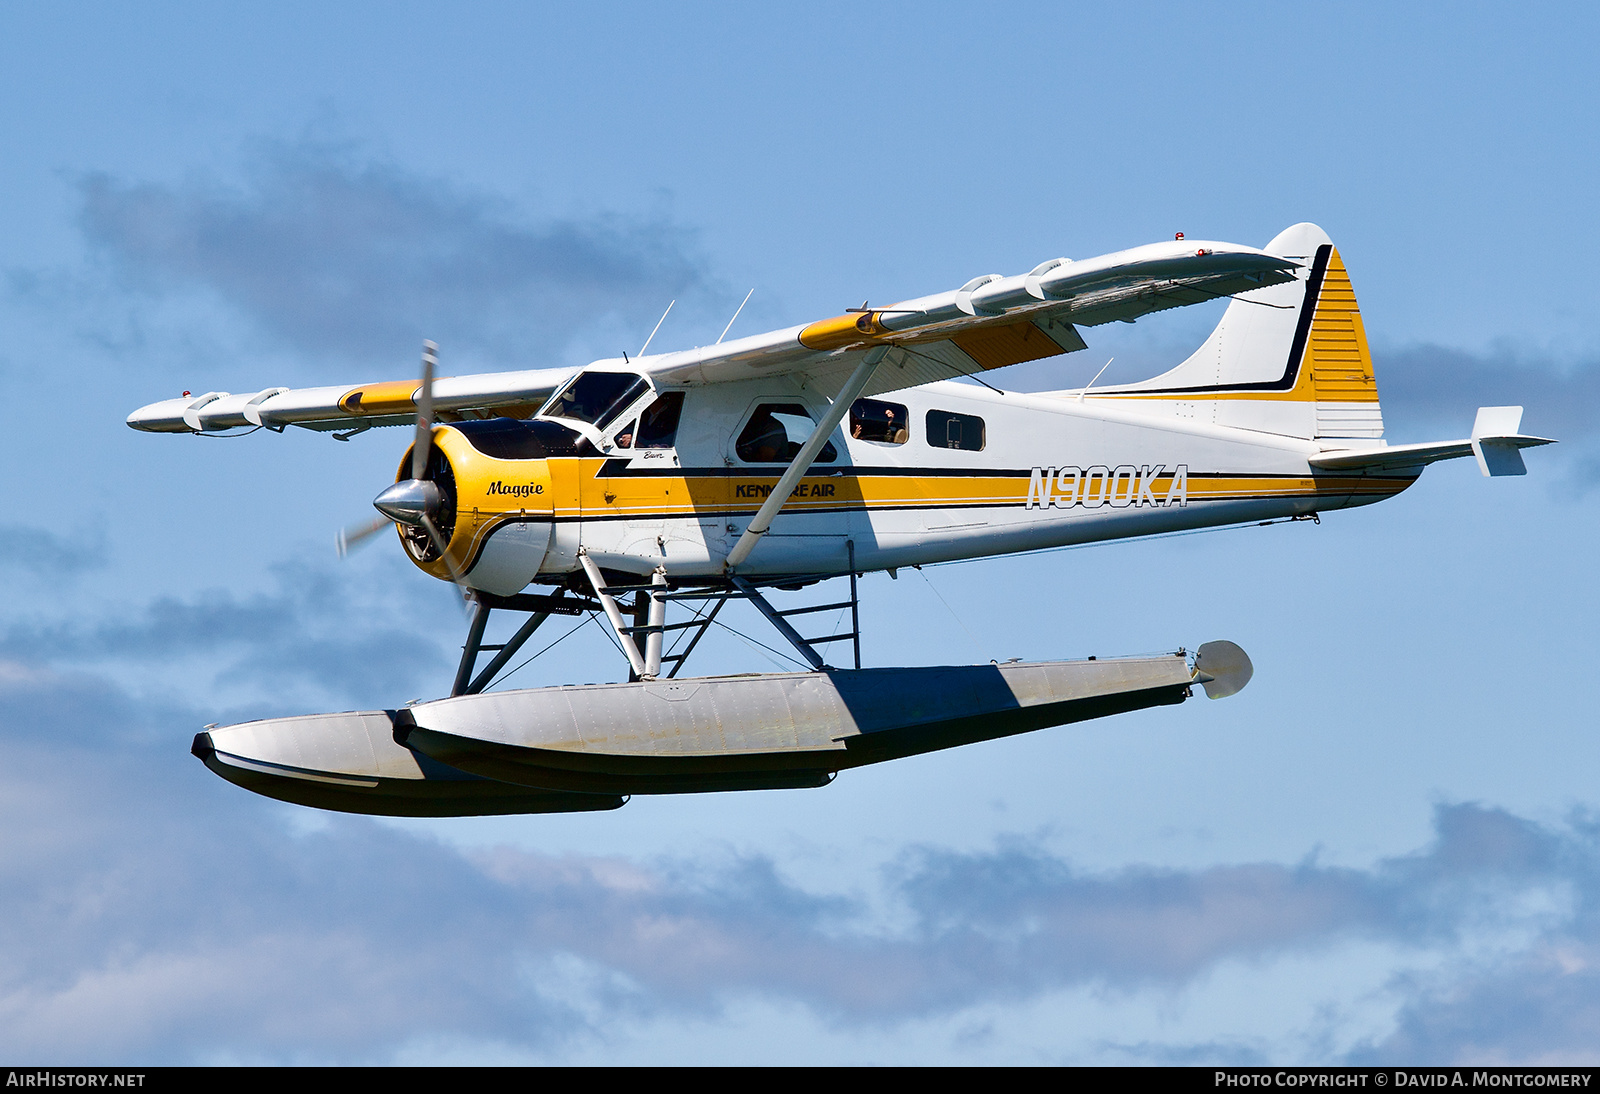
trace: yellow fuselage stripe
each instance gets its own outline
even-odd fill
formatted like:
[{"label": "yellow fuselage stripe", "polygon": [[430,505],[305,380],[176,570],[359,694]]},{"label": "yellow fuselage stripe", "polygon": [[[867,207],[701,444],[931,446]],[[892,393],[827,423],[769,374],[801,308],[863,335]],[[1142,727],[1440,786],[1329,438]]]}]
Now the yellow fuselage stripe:
[{"label": "yellow fuselage stripe", "polygon": [[[561,522],[627,520],[720,519],[756,511],[778,480],[778,473],[638,473],[629,468],[610,476],[600,474],[607,460],[595,457],[502,462],[471,449],[461,437],[442,430],[437,439],[456,469],[457,513],[450,551],[458,567],[473,558],[484,537],[506,520],[551,519]],[[782,512],[790,514],[831,511],[882,514],[903,510],[1027,506],[1031,476],[1021,471],[1005,474],[952,472],[921,474],[855,474],[848,471],[804,477]],[[1390,496],[1408,487],[1414,478],[1352,475],[1236,475],[1189,472],[1186,484],[1186,503],[1297,498],[1328,499]],[[1173,486],[1173,468],[1166,467],[1147,484],[1151,494],[1161,503]],[[424,569],[446,572],[437,562]]]}]

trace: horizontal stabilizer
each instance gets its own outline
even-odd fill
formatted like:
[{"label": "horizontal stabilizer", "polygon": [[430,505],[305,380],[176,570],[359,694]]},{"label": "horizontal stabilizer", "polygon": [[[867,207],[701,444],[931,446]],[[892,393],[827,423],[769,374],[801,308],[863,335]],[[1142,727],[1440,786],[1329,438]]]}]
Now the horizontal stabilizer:
[{"label": "horizontal stabilizer", "polygon": [[1309,459],[1310,466],[1322,470],[1353,471],[1379,471],[1417,468],[1444,460],[1474,456],[1484,476],[1524,475],[1527,471],[1519,450],[1555,443],[1553,439],[1519,434],[1522,407],[1487,407],[1479,408],[1470,439],[1330,452]]}]

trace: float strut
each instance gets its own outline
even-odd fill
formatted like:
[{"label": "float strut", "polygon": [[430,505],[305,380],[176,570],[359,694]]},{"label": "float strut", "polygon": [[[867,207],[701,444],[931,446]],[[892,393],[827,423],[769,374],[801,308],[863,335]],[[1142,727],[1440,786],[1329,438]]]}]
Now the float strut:
[{"label": "float strut", "polygon": [[[652,574],[648,605],[645,636],[645,670],[641,677],[650,680],[658,678],[661,671],[666,604],[662,594],[666,593],[667,583],[664,567],[658,567]],[[640,596],[647,595],[642,590]]]},{"label": "float strut", "polygon": [[810,665],[813,670],[822,671],[828,667],[809,642],[800,635],[777,610],[773,608],[754,586],[740,576],[730,575],[730,582],[762,612],[783,637],[788,640]]},{"label": "float strut", "polygon": [[[511,639],[507,641],[485,669],[480,672],[466,688],[465,694],[477,694],[482,692],[539,627],[549,618],[550,612],[534,612]],[[550,599],[553,604],[560,602],[566,592],[565,588],[559,588]]]},{"label": "float strut", "polygon": [[636,679],[644,675],[645,665],[628,627],[624,623],[615,598],[605,585],[598,567],[584,550],[580,549],[578,557],[617,637],[631,670],[631,678]]},{"label": "float strut", "polygon": [[475,603],[475,609],[468,635],[451,693],[452,697],[467,693],[469,681],[480,651],[483,636],[491,610],[488,606],[480,601]]},{"label": "float strut", "polygon": [[850,594],[852,621],[852,635],[854,658],[854,666],[858,671],[861,667],[859,611],[857,588],[857,576],[855,568],[855,553],[853,540],[846,540],[850,572]]}]

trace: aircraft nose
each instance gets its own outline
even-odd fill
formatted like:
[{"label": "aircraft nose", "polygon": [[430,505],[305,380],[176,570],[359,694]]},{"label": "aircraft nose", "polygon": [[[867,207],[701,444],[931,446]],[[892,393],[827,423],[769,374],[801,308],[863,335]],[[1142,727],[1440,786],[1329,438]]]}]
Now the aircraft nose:
[{"label": "aircraft nose", "polygon": [[376,509],[390,519],[398,523],[416,527],[423,526],[425,518],[437,517],[442,504],[442,494],[438,486],[430,480],[407,479],[394,484],[378,495],[373,502]]}]

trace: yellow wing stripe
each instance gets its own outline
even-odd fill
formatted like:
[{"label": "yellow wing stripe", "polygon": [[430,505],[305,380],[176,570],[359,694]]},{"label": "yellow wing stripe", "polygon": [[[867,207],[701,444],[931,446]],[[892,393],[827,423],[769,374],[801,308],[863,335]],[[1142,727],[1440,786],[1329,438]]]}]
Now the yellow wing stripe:
[{"label": "yellow wing stripe", "polygon": [[375,415],[414,412],[416,408],[414,397],[420,386],[417,380],[383,382],[356,387],[339,398],[338,405],[347,413],[357,415]]},{"label": "yellow wing stripe", "polygon": [[798,337],[801,346],[816,351],[829,351],[859,344],[872,344],[878,341],[880,335],[890,333],[879,323],[879,312],[856,312],[817,321],[804,328]]}]

